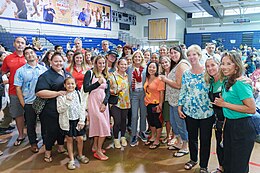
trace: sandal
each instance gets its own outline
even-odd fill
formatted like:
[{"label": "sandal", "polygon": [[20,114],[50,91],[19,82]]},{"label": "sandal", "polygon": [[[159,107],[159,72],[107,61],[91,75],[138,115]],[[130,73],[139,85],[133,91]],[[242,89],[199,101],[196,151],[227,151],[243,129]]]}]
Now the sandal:
[{"label": "sandal", "polygon": [[73,161],[69,161],[67,167],[69,170],[73,170],[76,169],[75,162]]},{"label": "sandal", "polygon": [[76,157],[78,161],[79,160],[81,163],[86,164],[89,162],[89,159],[83,155],[82,156],[78,156]]},{"label": "sandal", "polygon": [[171,138],[164,137],[166,138],[162,139],[161,143],[164,144],[168,143],[170,141],[167,141]]},{"label": "sandal", "polygon": [[[104,149],[102,149],[102,153],[105,154],[106,152],[106,150]],[[93,150],[92,148],[92,152],[95,153],[98,151],[94,149]]]},{"label": "sandal", "polygon": [[51,154],[50,156],[46,156],[45,154],[44,161],[48,163],[49,163],[53,161]]},{"label": "sandal", "polygon": [[103,161],[105,161],[109,159],[108,157],[104,155],[105,156],[101,157],[96,153],[95,152],[93,156],[97,159]]},{"label": "sandal", "polygon": [[209,173],[207,169],[208,168],[200,168],[200,173]]},{"label": "sandal", "polygon": [[149,149],[157,149],[160,145],[160,143],[156,144],[153,143],[153,144],[149,146]]},{"label": "sandal", "polygon": [[169,145],[168,150],[179,150],[181,149],[173,145],[171,146],[170,147]]},{"label": "sandal", "polygon": [[214,171],[210,173],[222,173],[224,172],[220,169],[218,168]]},{"label": "sandal", "polygon": [[61,150],[62,151],[58,150],[56,151],[60,154],[68,154],[67,150],[65,149]]},{"label": "sandal", "polygon": [[20,146],[25,139],[25,137],[21,139],[17,138],[17,139],[14,144],[14,146]]},{"label": "sandal", "polygon": [[147,140],[149,141],[145,142],[145,146],[147,146],[153,144],[154,140]]},{"label": "sandal", "polygon": [[185,163],[184,167],[186,171],[187,170],[191,170],[198,162],[195,162],[191,160],[189,162]]},{"label": "sandal", "polygon": [[177,152],[175,152],[173,156],[176,157],[181,157],[186,155],[190,153],[189,152],[188,150],[180,150]]}]

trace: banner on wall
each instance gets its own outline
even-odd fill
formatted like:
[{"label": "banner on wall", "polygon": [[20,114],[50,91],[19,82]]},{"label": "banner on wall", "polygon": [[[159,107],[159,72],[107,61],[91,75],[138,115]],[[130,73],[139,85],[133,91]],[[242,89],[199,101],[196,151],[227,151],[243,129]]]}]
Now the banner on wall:
[{"label": "banner on wall", "polygon": [[8,18],[25,20],[41,22],[53,23],[57,24],[74,25],[84,27],[99,28],[109,30],[111,29],[111,6],[91,1],[85,0],[0,0],[0,17]]}]

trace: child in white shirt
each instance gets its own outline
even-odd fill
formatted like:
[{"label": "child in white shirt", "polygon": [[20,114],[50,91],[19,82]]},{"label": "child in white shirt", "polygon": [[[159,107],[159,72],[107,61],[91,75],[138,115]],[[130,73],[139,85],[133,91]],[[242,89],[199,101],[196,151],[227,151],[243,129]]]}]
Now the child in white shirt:
[{"label": "child in white shirt", "polygon": [[86,134],[85,128],[85,111],[82,105],[81,96],[80,91],[79,93],[76,89],[75,91],[76,85],[76,83],[74,78],[70,77],[65,79],[64,83],[64,87],[66,88],[67,93],[66,95],[57,97],[57,109],[59,113],[59,123],[62,130],[64,131],[67,142],[67,147],[70,160],[68,163],[68,169],[72,170],[76,168],[74,159],[73,148],[73,137],[75,137],[77,142],[78,151],[78,155],[77,158],[80,162],[85,164],[89,162],[89,159],[82,154],[83,150],[83,135]]}]

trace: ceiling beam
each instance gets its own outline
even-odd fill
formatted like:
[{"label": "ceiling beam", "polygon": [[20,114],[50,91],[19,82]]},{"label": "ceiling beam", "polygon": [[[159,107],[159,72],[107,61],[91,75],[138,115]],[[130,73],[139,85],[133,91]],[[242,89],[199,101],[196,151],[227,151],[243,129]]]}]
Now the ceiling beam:
[{"label": "ceiling beam", "polygon": [[215,11],[220,19],[224,18],[224,7],[222,6],[213,6],[211,5],[212,3],[216,3],[216,4],[221,2],[218,0],[210,0],[209,3],[210,1],[210,5]]},{"label": "ceiling beam", "polygon": [[186,21],[186,12],[184,10],[177,6],[169,0],[154,0],[157,2],[165,6],[170,10],[178,15],[185,21]]},{"label": "ceiling beam", "polygon": [[[218,6],[230,6],[228,5],[233,6],[245,6],[257,4],[259,5],[260,3],[259,1],[253,0],[248,0],[238,1],[226,2],[216,3],[216,1],[212,0],[210,0],[210,5],[215,7]],[[255,4],[250,4],[250,3],[254,3]]]}]

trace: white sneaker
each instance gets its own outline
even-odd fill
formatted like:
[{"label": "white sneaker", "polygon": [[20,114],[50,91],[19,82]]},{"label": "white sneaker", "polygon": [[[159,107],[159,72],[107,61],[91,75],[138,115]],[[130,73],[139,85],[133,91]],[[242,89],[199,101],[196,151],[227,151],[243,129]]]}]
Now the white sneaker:
[{"label": "white sneaker", "polygon": [[69,170],[73,170],[76,169],[75,162],[70,160],[68,163],[67,167]]},{"label": "white sneaker", "polygon": [[127,146],[127,141],[125,137],[121,137],[121,140],[120,138],[122,146],[125,147]]},{"label": "white sneaker", "polygon": [[121,147],[121,145],[119,139],[114,139],[114,142],[115,148],[120,149]]}]

